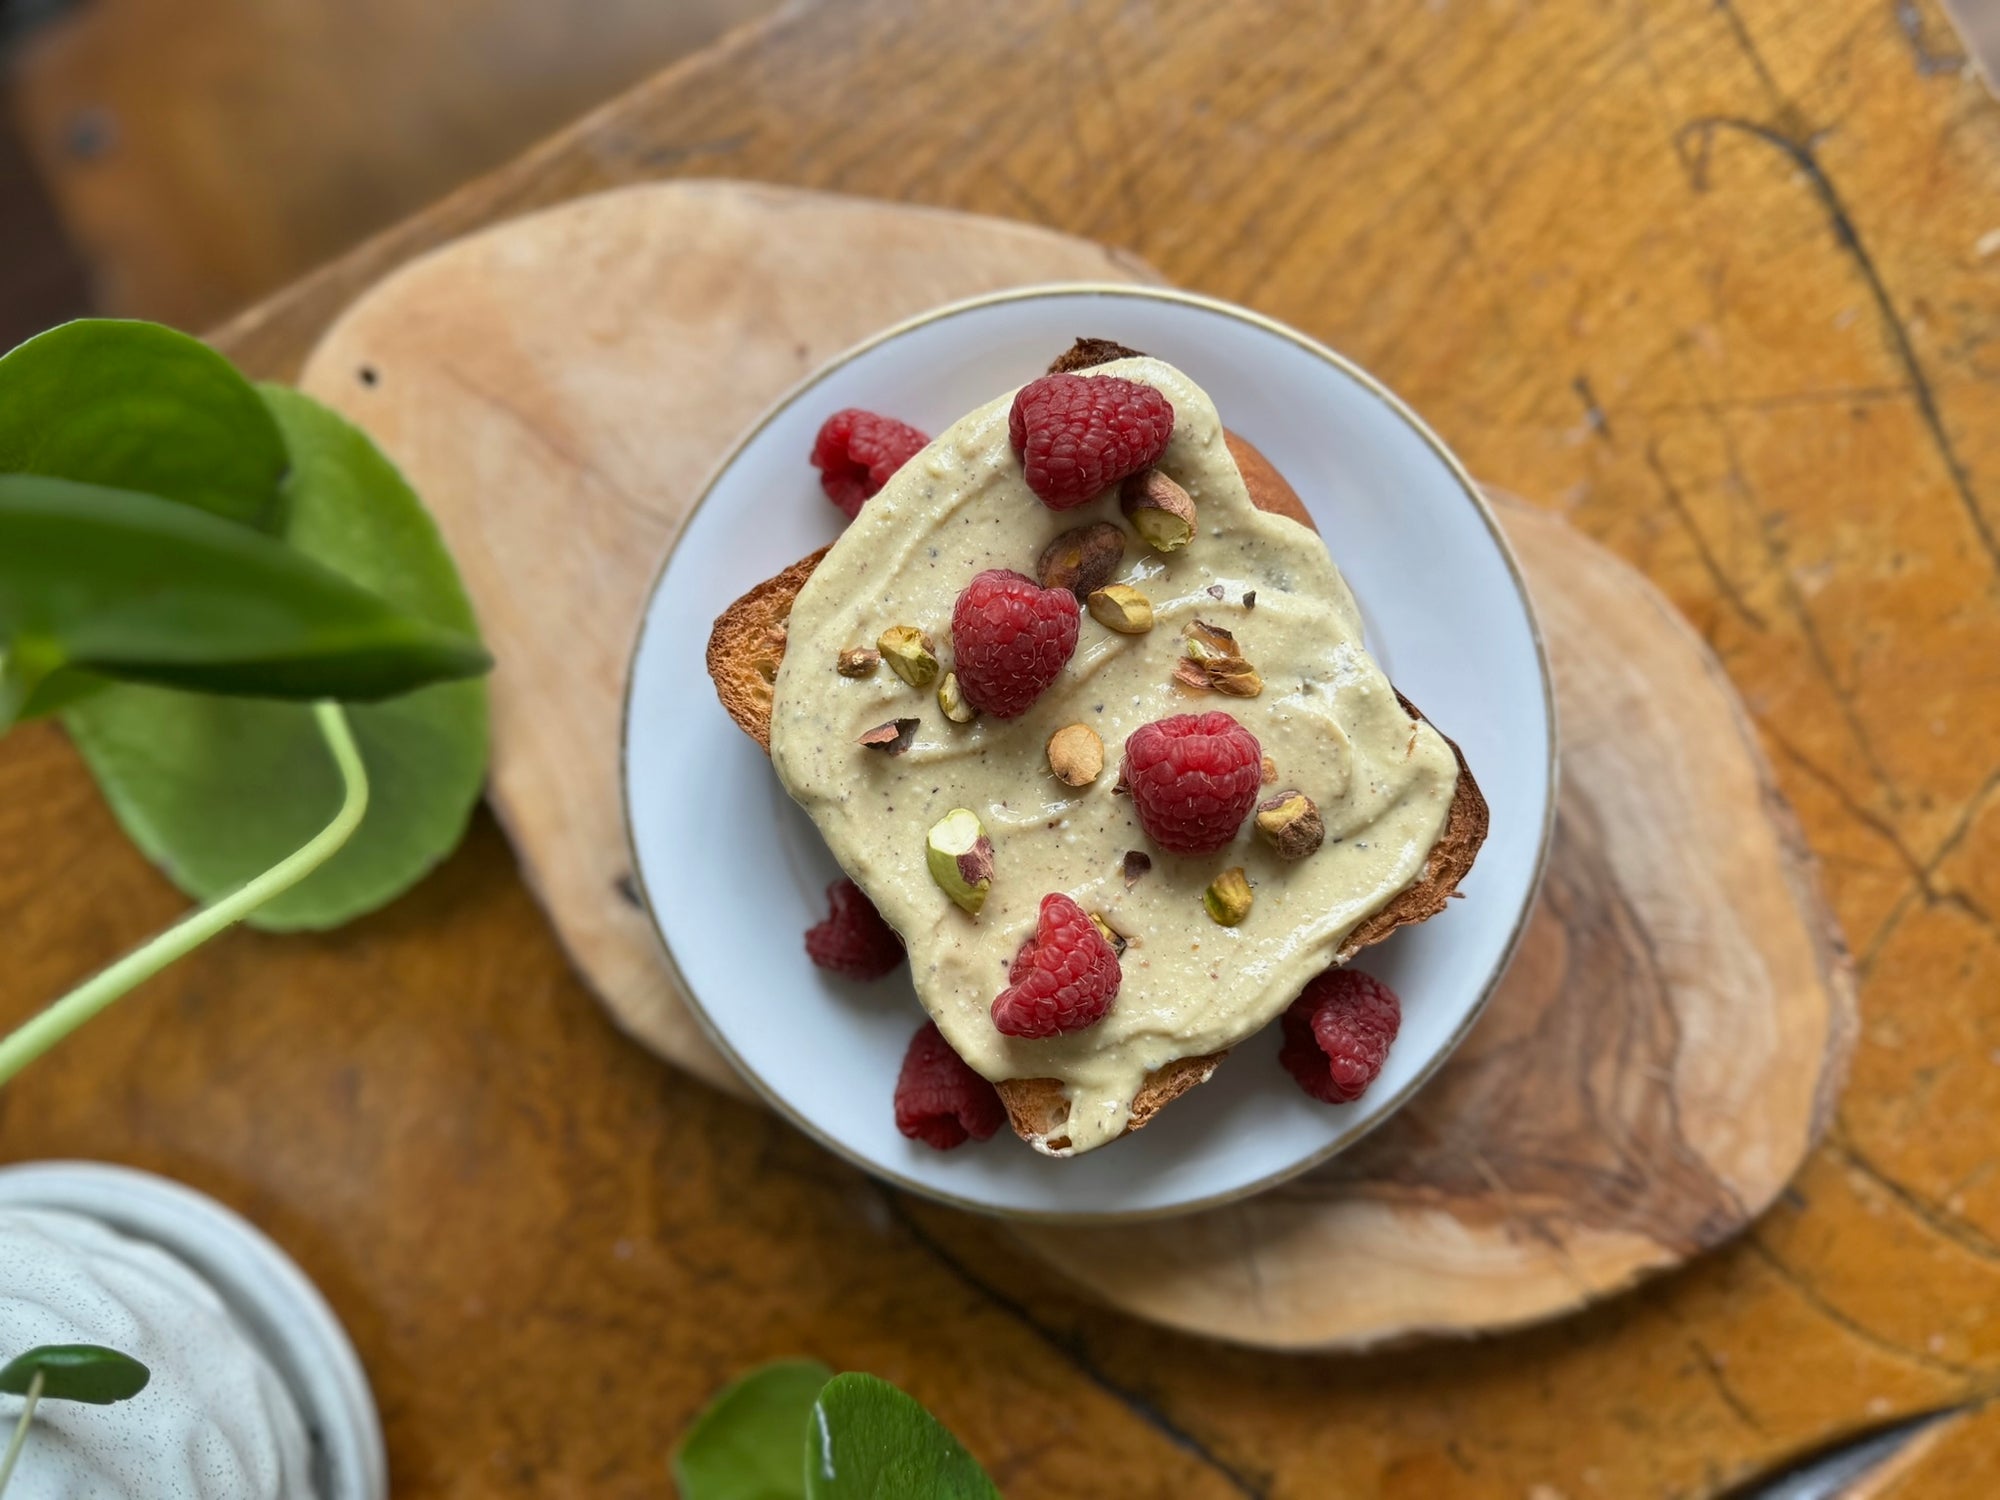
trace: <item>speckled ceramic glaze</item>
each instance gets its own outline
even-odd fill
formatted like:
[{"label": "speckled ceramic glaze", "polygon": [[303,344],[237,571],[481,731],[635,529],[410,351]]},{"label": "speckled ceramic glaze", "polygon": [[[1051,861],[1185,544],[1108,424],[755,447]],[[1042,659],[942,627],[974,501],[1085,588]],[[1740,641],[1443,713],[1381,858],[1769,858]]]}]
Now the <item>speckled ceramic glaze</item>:
[{"label": "speckled ceramic glaze", "polygon": [[[107,1408],[52,1400],[40,1404],[8,1500],[295,1500],[312,1495],[305,1428],[290,1392],[211,1287],[175,1257],[80,1215],[47,1209],[0,1208],[0,1360],[43,1344],[103,1344],[138,1358],[153,1374],[147,1388],[131,1401]],[[11,1431],[22,1398],[0,1396],[0,1418]]]}]

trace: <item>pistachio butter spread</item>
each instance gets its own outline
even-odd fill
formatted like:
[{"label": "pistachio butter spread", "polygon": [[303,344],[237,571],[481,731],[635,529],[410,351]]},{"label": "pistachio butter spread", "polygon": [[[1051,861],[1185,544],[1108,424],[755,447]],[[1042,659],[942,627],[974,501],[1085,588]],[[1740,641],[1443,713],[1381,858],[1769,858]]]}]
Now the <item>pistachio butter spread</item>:
[{"label": "pistachio butter spread", "polygon": [[[987,1079],[1057,1078],[1069,1097],[1068,1152],[1084,1152],[1119,1136],[1148,1073],[1173,1060],[1224,1051],[1264,1027],[1335,957],[1351,930],[1421,876],[1453,802],[1458,767],[1450,747],[1431,726],[1408,715],[1363,645],[1360,616],[1347,586],[1313,531],[1253,506],[1209,398],[1175,367],[1136,357],[1089,370],[1154,386],[1174,407],[1173,435],[1156,467],[1194,500],[1197,528],[1184,548],[1159,554],[1133,535],[1113,579],[1151,603],[1152,628],[1126,634],[1088,610],[1063,675],[1019,718],[952,721],[933,687],[917,688],[892,671],[843,676],[840,657],[903,625],[928,634],[948,672],[953,604],[977,573],[994,567],[1029,574],[1055,536],[1088,523],[1122,524],[1117,488],[1071,511],[1051,512],[1030,491],[1008,436],[1012,392],[961,419],[902,468],[864,508],[798,593],[775,686],[769,748],[783,786],[811,815],[835,857],[905,940],[919,997],[953,1048]],[[1116,780],[1126,736],[1153,720],[1222,709],[1258,739],[1280,788],[1303,791],[1324,821],[1324,841],[1309,856],[1286,860],[1246,821],[1233,842],[1210,856],[1177,856],[1151,845]],[[1065,892],[1126,940],[1120,987],[1107,1015],[1087,1029],[1030,1041],[997,1031],[990,1011],[1048,893]],[[957,808],[975,813],[992,845],[991,885],[975,916],[950,899],[927,867],[927,834]],[[1228,631],[1263,687],[1251,698],[1196,690],[1177,669],[1196,621]],[[1076,787],[1051,771],[1050,738],[1080,723],[1102,740],[1104,772]],[[1240,865],[1255,896],[1245,916],[1225,927],[1203,902],[1211,882]],[[919,721],[900,754],[862,746],[866,732],[908,717]]]}]

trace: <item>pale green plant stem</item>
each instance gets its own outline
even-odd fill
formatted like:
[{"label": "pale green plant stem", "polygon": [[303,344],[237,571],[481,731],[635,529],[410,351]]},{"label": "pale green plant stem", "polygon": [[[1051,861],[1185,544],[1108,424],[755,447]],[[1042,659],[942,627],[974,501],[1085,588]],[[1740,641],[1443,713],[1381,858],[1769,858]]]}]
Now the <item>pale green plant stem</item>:
[{"label": "pale green plant stem", "polygon": [[345,797],[333,820],[306,845],[232,893],[196,911],[72,990],[0,1041],[0,1085],[138,985],[247,916],[312,873],[344,845],[365,816],[369,787],[359,751],[339,704],[328,702],[315,705],[315,715],[341,776]]},{"label": "pale green plant stem", "polygon": [[30,1381],[19,1420],[4,1455],[0,1460],[0,1494],[5,1492],[25,1443],[32,1418],[44,1388],[45,1372],[38,1369]]}]

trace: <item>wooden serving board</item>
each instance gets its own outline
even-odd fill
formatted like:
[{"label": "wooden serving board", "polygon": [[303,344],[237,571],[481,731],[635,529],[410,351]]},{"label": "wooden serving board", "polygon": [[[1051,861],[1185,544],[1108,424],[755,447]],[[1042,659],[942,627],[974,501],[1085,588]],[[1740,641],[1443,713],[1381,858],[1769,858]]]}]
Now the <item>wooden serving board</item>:
[{"label": "wooden serving board", "polygon": [[[1432,1331],[1490,1330],[1570,1310],[1728,1237],[1771,1203],[1825,1123],[1852,1041],[1853,997],[1842,945],[1815,893],[1812,865],[1725,677],[1704,646],[1641,576],[1552,517],[1507,499],[1498,508],[1529,580],[1554,659],[1565,760],[1551,870],[1522,955],[1471,1039],[1416,1101],[1360,1148],[1285,1188],[1230,1209],[1132,1228],[1010,1230],[1119,1307],[1194,1331],[1274,1348],[1358,1347]],[[703,479],[742,427],[797,378],[859,337],[945,300],[1032,281],[1155,279],[1147,268],[1092,243],[1005,221],[746,184],[683,182],[627,188],[501,224],[408,264],[366,294],[326,333],[301,384],[371,430],[427,499],[453,545],[497,658],[492,802],[570,954],[624,1028],[655,1052],[722,1089],[745,1092],[673,991],[632,891],[617,779],[623,671],[651,581]]]}]

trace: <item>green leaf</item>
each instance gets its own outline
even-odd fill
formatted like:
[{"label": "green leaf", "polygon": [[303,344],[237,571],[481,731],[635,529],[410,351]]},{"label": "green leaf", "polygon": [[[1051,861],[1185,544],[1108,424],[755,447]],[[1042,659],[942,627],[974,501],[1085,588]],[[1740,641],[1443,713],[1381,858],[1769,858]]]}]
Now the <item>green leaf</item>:
[{"label": "green leaf", "polygon": [[32,692],[57,667],[77,668],[118,679],[236,694],[297,699],[372,699],[398,695],[431,682],[477,674],[491,663],[473,639],[411,616],[284,543],[196,509],[148,495],[24,474],[0,474],[0,640],[9,643],[9,660],[37,664],[24,679]]},{"label": "green leaf", "polygon": [[690,1427],[674,1456],[673,1469],[681,1500],[805,1500],[801,1460],[814,1401],[834,1372],[815,1361],[784,1361],[761,1367],[725,1390]]},{"label": "green leaf", "polygon": [[36,716],[38,707],[49,695],[49,687],[52,682],[60,686],[65,678],[59,652],[47,642],[19,641],[9,644],[0,636],[0,735],[16,722]]},{"label": "green leaf", "polygon": [[807,1500],[999,1500],[999,1493],[977,1462],[921,1404],[889,1383],[867,1374],[847,1373],[837,1376],[821,1390],[809,1427],[805,1477]]},{"label": "green leaf", "polygon": [[31,473],[158,495],[270,531],[279,525],[280,484],[287,466],[286,449],[277,424],[251,384],[230,363],[198,340],[155,323],[90,318],[65,324],[25,341],[0,359],[0,472]]},{"label": "green leaf", "polygon": [[[43,676],[28,696],[19,718],[31,719],[52,714],[109,686],[109,680],[87,671],[73,668],[58,668]],[[4,691],[5,664],[0,662],[0,691]],[[0,720],[0,732],[4,732],[4,720]]]},{"label": "green leaf", "polygon": [[[189,894],[206,901],[231,890],[311,839],[341,797],[337,774],[306,708],[117,686],[65,711],[65,721],[129,836]],[[486,765],[487,699],[482,681],[443,684],[348,712],[372,787],[368,815],[352,839],[327,864],[248,920],[270,931],[334,927],[401,894],[457,845],[479,793]],[[474,634],[473,613],[436,527],[391,463],[359,431],[301,394],[266,386],[262,392],[282,425],[295,467],[287,484],[287,538],[291,544],[405,610],[445,629]]]},{"label": "green leaf", "polygon": [[108,1348],[86,1345],[51,1346],[34,1348],[0,1368],[0,1394],[25,1396],[38,1372],[43,1378],[41,1399],[66,1400],[96,1405],[111,1405],[137,1396],[150,1382],[150,1372],[145,1365],[127,1355]]}]

